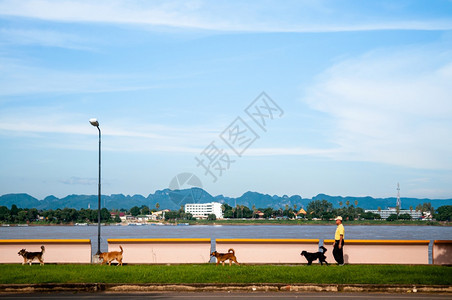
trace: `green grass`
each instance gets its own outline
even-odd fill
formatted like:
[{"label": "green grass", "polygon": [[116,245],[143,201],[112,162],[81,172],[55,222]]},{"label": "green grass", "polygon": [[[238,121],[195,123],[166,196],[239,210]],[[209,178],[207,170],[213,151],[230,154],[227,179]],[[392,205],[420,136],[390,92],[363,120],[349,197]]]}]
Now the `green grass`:
[{"label": "green grass", "polygon": [[44,266],[35,265],[4,264],[0,266],[0,283],[6,284],[59,283],[154,283],[167,284],[190,283],[282,283],[286,284],[305,283],[330,284],[408,284],[431,285],[452,285],[452,268],[441,266],[379,265],[351,265],[341,266],[331,265],[327,267],[314,265],[310,266],[302,265],[293,266],[285,265],[268,265],[216,266],[212,264],[188,265],[126,265],[122,267],[95,265],[56,265],[48,264]]}]

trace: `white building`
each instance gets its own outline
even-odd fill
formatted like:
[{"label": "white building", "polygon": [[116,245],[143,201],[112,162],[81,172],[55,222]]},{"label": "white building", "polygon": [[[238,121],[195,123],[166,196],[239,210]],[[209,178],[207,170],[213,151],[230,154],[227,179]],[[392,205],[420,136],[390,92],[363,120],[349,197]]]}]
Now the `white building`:
[{"label": "white building", "polygon": [[216,218],[218,219],[222,219],[223,215],[222,208],[221,209],[222,204],[217,202],[212,202],[210,203],[206,203],[200,204],[202,203],[186,204],[185,207],[185,211],[186,213],[190,213],[196,218],[207,218],[209,214],[215,214]]},{"label": "white building", "polygon": [[[386,219],[392,214],[397,214],[397,209],[391,207],[385,210],[365,210],[365,212],[371,212],[380,215],[382,219]],[[411,215],[412,219],[418,219],[422,217],[422,212],[414,210],[401,210],[403,209],[399,210],[399,214],[407,214]]]}]

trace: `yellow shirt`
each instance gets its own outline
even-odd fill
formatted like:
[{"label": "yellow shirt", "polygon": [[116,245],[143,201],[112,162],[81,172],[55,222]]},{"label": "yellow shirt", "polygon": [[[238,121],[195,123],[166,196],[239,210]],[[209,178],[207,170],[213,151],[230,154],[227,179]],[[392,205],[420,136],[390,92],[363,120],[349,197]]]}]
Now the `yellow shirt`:
[{"label": "yellow shirt", "polygon": [[340,240],[340,235],[343,235],[343,239],[345,235],[345,233],[344,235],[345,231],[343,224],[339,224],[338,226],[337,224],[337,228],[335,234],[335,240]]}]

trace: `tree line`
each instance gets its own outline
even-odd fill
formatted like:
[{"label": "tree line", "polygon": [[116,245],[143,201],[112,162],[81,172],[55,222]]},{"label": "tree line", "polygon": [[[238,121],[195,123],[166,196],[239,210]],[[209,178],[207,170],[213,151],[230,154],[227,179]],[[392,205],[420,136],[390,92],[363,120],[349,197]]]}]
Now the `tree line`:
[{"label": "tree line", "polygon": [[[9,210],[6,206],[0,206],[0,222],[3,223],[22,224],[31,223],[56,224],[81,223],[97,222],[98,218],[98,210],[84,209],[77,210],[72,208],[41,210],[34,208],[29,209],[27,208],[19,208],[13,204]],[[105,208],[101,208],[101,222],[120,222],[119,217],[112,220],[110,212]]]},{"label": "tree line", "polygon": [[[5,206],[0,206],[0,222],[16,224],[33,223],[56,224],[83,223],[96,223],[98,218],[98,210],[86,209],[77,210],[72,208],[41,210],[34,208],[19,208],[13,204],[10,210]],[[306,215],[300,213],[298,216],[308,220],[317,219],[330,220],[339,215],[345,220],[377,220],[382,218],[378,213],[366,212],[361,208],[357,206],[357,201],[353,205],[346,201],[345,206],[341,203],[339,208],[333,208],[333,204],[325,200],[314,200],[309,203],[306,209]],[[254,205],[250,208],[243,205],[237,205],[234,207],[223,203],[222,208],[224,218],[233,219],[253,219],[261,217],[268,219],[294,218],[299,211],[297,204],[290,208],[287,204],[284,208],[275,209],[271,208],[256,208]],[[101,223],[121,222],[118,214],[112,218],[111,212],[122,212],[134,216],[149,214],[158,210],[160,206],[157,202],[154,210],[144,205],[140,207],[134,206],[128,210],[124,209],[110,211],[105,208],[101,208]],[[423,212],[430,212],[436,221],[451,221],[452,215],[452,205],[442,206],[435,210],[430,203],[425,203],[416,207],[416,210]],[[178,210],[165,212],[164,216],[166,220],[194,220],[193,215],[185,212],[183,206]],[[389,216],[386,221],[403,220],[411,220],[411,214],[400,214],[398,209],[397,213]],[[207,216],[209,220],[216,220],[215,214]]]}]

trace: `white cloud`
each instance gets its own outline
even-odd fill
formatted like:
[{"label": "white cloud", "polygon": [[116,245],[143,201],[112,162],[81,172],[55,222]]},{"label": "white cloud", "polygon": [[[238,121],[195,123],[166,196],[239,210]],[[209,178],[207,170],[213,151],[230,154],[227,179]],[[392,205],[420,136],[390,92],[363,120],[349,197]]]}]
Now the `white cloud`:
[{"label": "white cloud", "polygon": [[71,49],[93,51],[94,49],[85,45],[92,43],[92,41],[85,40],[78,35],[60,32],[53,30],[31,29],[18,29],[4,28],[0,30],[1,44],[9,43],[23,45],[35,45],[55,47]]},{"label": "white cloud", "polygon": [[316,82],[309,90],[304,100],[313,108],[329,115],[335,121],[335,127],[330,129],[330,138],[339,148],[337,159],[368,161],[420,168],[443,169],[452,169],[452,160],[450,154],[452,150],[452,102],[450,96],[452,92],[452,52],[444,45],[434,45],[430,47],[380,50],[369,53],[361,57],[349,59],[336,64],[319,76]]},{"label": "white cloud", "polygon": [[[336,1],[287,1],[266,1],[265,3],[253,1],[117,1],[34,0],[22,1],[6,0],[0,2],[0,14],[7,16],[25,17],[51,21],[66,22],[82,22],[128,24],[151,26],[166,26],[170,27],[225,31],[292,32],[364,31],[369,30],[407,29],[422,30],[445,30],[452,29],[452,21],[448,19],[440,19],[416,18],[412,16],[404,17],[403,8],[398,9],[399,13],[398,18],[388,17],[388,8],[383,4],[371,4],[376,7],[363,13],[352,4],[344,5]],[[394,13],[396,9],[392,8],[390,12]],[[371,10],[374,15],[368,15]]]},{"label": "white cloud", "polygon": [[95,185],[98,183],[98,179],[96,178],[85,178],[75,177],[71,177],[71,178],[64,180],[59,181],[64,184],[71,185]]},{"label": "white cloud", "polygon": [[12,59],[0,56],[0,96],[19,95],[42,93],[93,93],[129,91],[143,90],[156,88],[157,86],[149,83],[149,75],[145,76],[138,74],[123,74],[83,72],[79,71],[77,72],[51,69],[26,65],[21,61],[17,59]]},{"label": "white cloud", "polygon": [[[97,137],[97,130],[88,123],[89,116],[79,113],[71,113],[52,107],[35,107],[25,108],[21,107],[13,109],[5,109],[0,112],[0,136],[15,137],[25,137],[29,140],[34,139],[40,148],[88,150],[93,150],[92,137]],[[200,153],[210,141],[217,137],[218,133],[209,128],[185,125],[180,127],[171,125],[142,123],[135,120],[120,119],[122,120],[100,120],[103,140],[103,149],[108,151],[121,152],[140,152],[145,151],[183,153]],[[134,124],[132,131],[130,128],[130,124]]]}]

